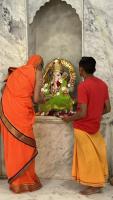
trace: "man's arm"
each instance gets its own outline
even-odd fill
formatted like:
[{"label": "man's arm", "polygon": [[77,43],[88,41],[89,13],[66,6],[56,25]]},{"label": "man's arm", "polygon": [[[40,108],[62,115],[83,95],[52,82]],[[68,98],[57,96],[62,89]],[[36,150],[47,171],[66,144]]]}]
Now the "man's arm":
[{"label": "man's arm", "polygon": [[39,103],[42,99],[41,90],[43,83],[43,78],[42,71],[37,69],[36,74],[36,81],[35,86],[33,99],[34,103]]},{"label": "man's arm", "polygon": [[75,113],[74,115],[70,116],[65,115],[62,119],[65,121],[73,121],[81,119],[85,117],[86,117],[87,113],[87,104],[80,104],[80,110]]},{"label": "man's arm", "polygon": [[111,107],[110,100],[106,100],[105,102],[103,114],[109,113],[111,111]]},{"label": "man's arm", "polygon": [[80,83],[78,87],[77,94],[77,100],[79,108],[75,114],[71,116],[64,116],[63,120],[66,121],[72,121],[81,119],[85,117],[86,117],[87,113],[87,109],[88,101],[87,91],[83,83],[82,84]]}]

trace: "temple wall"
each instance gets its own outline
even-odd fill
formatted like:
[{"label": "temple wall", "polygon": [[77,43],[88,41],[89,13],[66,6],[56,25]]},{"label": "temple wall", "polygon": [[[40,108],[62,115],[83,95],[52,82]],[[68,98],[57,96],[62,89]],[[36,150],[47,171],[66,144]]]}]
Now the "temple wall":
[{"label": "temple wall", "polygon": [[[22,64],[26,61],[28,55],[34,52],[38,52],[38,47],[40,48],[40,52],[45,58],[46,62],[51,58],[46,56],[46,52],[44,52],[44,47],[47,51],[49,45],[52,46],[49,50],[49,52],[53,57],[55,54],[54,48],[59,45],[58,41],[61,37],[59,35],[60,31],[56,30],[50,30],[50,26],[51,22],[55,28],[53,18],[49,17],[48,25],[49,27],[49,31],[47,31],[46,19],[43,18],[44,28],[40,26],[42,18],[41,14],[39,15],[42,9],[42,15],[44,12],[44,5],[48,7],[50,5],[44,4],[50,0],[29,0],[27,6],[25,0],[11,0],[13,1],[5,0],[0,0],[0,47],[0,73],[6,73],[7,68],[10,66],[18,66]],[[68,20],[68,28],[72,28],[71,37],[70,37],[69,31],[67,36],[62,34],[61,35],[65,42],[67,41],[70,49],[67,49],[67,46],[63,46],[62,50],[57,51],[56,57],[59,52],[64,56],[68,56],[68,52],[73,63],[77,66],[78,62],[78,58],[76,61],[76,52],[79,59],[80,55],[93,56],[97,59],[97,70],[96,75],[104,80],[108,84],[111,102],[111,106],[113,107],[113,74],[112,70],[113,66],[113,58],[112,54],[113,50],[113,28],[112,23],[113,19],[113,0],[106,1],[106,0],[101,1],[93,0],[84,0],[84,6],[82,0],[67,0],[67,1],[63,1],[63,5],[66,2],[71,11],[70,4],[72,7],[73,12],[66,13],[66,19],[63,11],[62,13],[62,19],[66,20],[68,15],[67,14],[71,15],[71,21],[74,20],[74,9],[76,10],[76,14],[75,21],[70,25]],[[51,127],[50,128],[54,126],[46,123],[44,126],[46,130],[42,129],[40,123],[36,122],[35,127],[35,131],[37,143],[39,143],[39,157],[37,157],[37,171],[40,176],[48,177],[49,169],[53,170],[50,175],[52,177],[56,169],[56,177],[60,178],[59,160],[61,160],[61,155],[66,155],[60,165],[62,170],[62,166],[66,163],[66,171],[68,178],[71,170],[72,150],[73,139],[68,139],[72,133],[72,129],[68,128],[64,127],[64,124],[58,124],[59,132],[54,127],[54,131],[49,133],[45,126]],[[101,125],[101,129],[107,144],[108,156],[110,173],[113,175],[113,114],[112,110],[111,113],[103,117]],[[75,43],[75,47],[72,43],[72,48],[75,52],[75,56],[70,54],[71,51],[70,38]],[[38,23],[37,32],[34,31],[34,23],[38,20],[38,16],[40,20]],[[46,163],[46,149],[49,154],[48,161],[52,160],[52,164]],[[62,149],[60,149],[60,141],[62,145],[67,144],[68,149],[64,148],[62,154]],[[53,31],[53,37],[49,39],[48,34]],[[36,43],[35,47],[35,36],[39,42],[38,37],[39,35],[40,42]],[[79,33],[78,41],[73,36]],[[60,19],[55,18],[55,22],[60,23]],[[79,47],[78,53],[76,50],[77,44]],[[30,39],[30,34],[34,34],[31,40]],[[48,149],[48,145],[50,142],[52,145]],[[65,24],[62,29],[65,33]],[[56,41],[56,46],[53,45],[54,41]],[[58,151],[58,156],[56,153],[56,147]],[[44,35],[44,45],[43,42],[43,33]],[[55,160],[52,159],[56,154]],[[49,11],[47,9],[47,17]],[[75,27],[77,23],[77,31]],[[65,128],[66,128],[67,132],[64,132]],[[53,4],[50,2],[51,6]]]},{"label": "temple wall", "polygon": [[83,36],[83,41],[84,55],[93,56],[96,58],[97,62],[97,71],[95,75],[96,75],[104,80],[107,84],[109,88],[109,92],[110,96],[112,110],[110,114],[105,115],[102,120],[101,129],[105,138],[107,145],[109,164],[110,173],[113,175],[113,83],[113,58],[112,54],[113,50],[113,27],[112,23],[113,19],[113,2],[112,0],[106,1],[107,0],[100,1],[96,0],[90,1],[92,0],[85,0],[84,3],[84,15]]},{"label": "temple wall", "polygon": [[0,73],[2,69],[2,71],[6,71],[9,66],[18,66],[26,61],[27,55],[27,49],[28,47],[27,42],[28,44],[27,37],[27,15],[26,0],[18,0],[20,1],[14,0],[0,0]]}]

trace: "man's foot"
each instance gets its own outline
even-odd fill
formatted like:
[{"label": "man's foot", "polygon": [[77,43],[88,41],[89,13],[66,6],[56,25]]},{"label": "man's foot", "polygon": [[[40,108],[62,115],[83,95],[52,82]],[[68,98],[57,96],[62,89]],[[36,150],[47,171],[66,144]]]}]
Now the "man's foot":
[{"label": "man's foot", "polygon": [[88,187],[84,190],[80,191],[80,194],[85,195],[90,195],[98,193],[101,193],[102,192],[101,188],[102,189],[101,187],[92,187],[90,186]]}]

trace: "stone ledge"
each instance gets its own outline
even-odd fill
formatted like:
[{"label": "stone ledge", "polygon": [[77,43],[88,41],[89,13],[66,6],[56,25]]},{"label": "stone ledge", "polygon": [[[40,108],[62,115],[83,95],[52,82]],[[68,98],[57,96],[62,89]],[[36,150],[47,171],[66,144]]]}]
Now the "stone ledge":
[{"label": "stone ledge", "polygon": [[60,124],[64,124],[65,123],[61,118],[53,116],[36,116],[35,121],[35,123],[44,123],[55,124],[53,123],[58,124],[56,123]]}]

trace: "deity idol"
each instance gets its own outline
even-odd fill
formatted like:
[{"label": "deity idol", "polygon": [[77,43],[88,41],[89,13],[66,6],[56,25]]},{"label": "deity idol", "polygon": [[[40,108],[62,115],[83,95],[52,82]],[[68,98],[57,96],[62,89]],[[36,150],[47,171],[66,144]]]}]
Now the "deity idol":
[{"label": "deity idol", "polygon": [[74,86],[75,76],[74,68],[70,62],[63,59],[54,59],[53,61],[46,66],[44,76],[44,85],[42,89],[43,94],[45,95],[48,100],[47,100],[45,104],[40,105],[40,111],[44,113],[46,114],[44,115],[50,115],[52,114],[57,115],[60,113],[68,113],[72,111],[73,107],[73,101],[70,95],[70,90],[71,92]]}]

